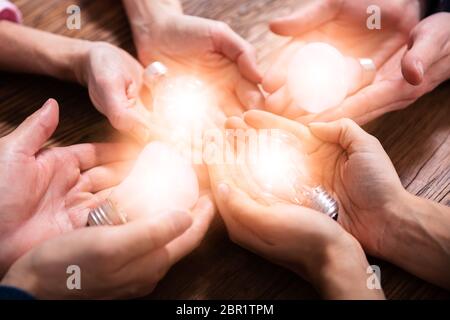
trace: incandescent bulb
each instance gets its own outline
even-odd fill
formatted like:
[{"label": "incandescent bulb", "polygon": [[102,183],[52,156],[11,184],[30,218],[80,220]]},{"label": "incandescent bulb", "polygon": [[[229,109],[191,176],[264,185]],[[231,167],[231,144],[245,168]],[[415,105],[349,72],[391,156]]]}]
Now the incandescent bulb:
[{"label": "incandescent bulb", "polygon": [[287,84],[290,94],[294,101],[296,106],[311,113],[319,113],[327,109],[336,107],[344,100],[348,93],[350,85],[350,79],[347,67],[346,58],[334,47],[328,44],[318,42],[307,44],[299,49],[294,56],[289,69],[287,79]]},{"label": "incandescent bulb", "polygon": [[257,152],[252,152],[248,154],[247,163],[251,175],[253,179],[262,189],[265,197],[271,197],[280,200],[314,209],[322,212],[335,219],[338,212],[338,203],[326,192],[325,188],[314,182],[310,176],[309,161],[307,154],[304,152],[299,140],[291,134],[280,130],[271,130],[269,135],[268,133],[258,135],[258,147]]},{"label": "incandescent bulb", "polygon": [[199,195],[199,188],[196,174],[189,161],[183,157],[169,145],[159,142],[152,142],[146,146],[139,156],[132,170],[125,180],[118,186],[113,191],[110,198],[127,216],[127,220],[134,220],[140,216],[158,213],[163,211],[172,210],[190,210],[195,204]]},{"label": "incandescent bulb", "polygon": [[169,73],[167,68],[161,62],[154,62],[146,68],[144,76],[144,81],[151,91],[153,108],[153,112],[156,120],[170,131],[173,139],[176,140],[185,137],[194,131],[201,132],[206,129],[213,126],[217,117],[217,112],[215,96],[209,86],[197,77],[190,75],[176,75]]}]

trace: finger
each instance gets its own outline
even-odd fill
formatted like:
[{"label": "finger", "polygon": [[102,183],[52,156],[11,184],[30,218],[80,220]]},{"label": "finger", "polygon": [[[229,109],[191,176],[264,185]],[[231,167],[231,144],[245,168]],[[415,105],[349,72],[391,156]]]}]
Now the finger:
[{"label": "finger", "polygon": [[81,171],[84,171],[97,166],[108,163],[129,160],[136,158],[140,150],[135,146],[130,144],[120,143],[84,143],[86,144],[81,144],[65,147],[64,150],[71,153],[79,162],[79,167]]},{"label": "finger", "polygon": [[266,92],[273,93],[278,90],[285,85],[290,63],[294,55],[304,44],[298,41],[293,41],[288,43],[286,47],[276,59],[264,76],[262,84],[263,88]]},{"label": "finger", "polygon": [[353,121],[349,119],[343,119],[332,122],[326,123],[310,123],[309,127],[311,131],[315,136],[324,141],[338,144],[349,153],[357,151],[369,150],[373,147],[375,140],[378,144],[378,140],[366,132]]},{"label": "finger", "polygon": [[82,173],[81,177],[79,181],[75,187],[75,190],[80,191],[96,193],[96,192],[113,187],[119,184],[129,173],[134,163],[133,161],[123,161],[121,162],[117,162],[111,163],[104,165],[95,167],[86,171]]},{"label": "finger", "polygon": [[260,83],[262,79],[262,77],[258,69],[256,56],[256,52],[253,46],[238,35],[226,24],[219,21],[212,30],[212,37],[216,51],[222,53],[232,61],[237,63],[239,71],[246,79],[255,84]]},{"label": "finger", "polygon": [[215,197],[221,213],[224,212],[236,222],[241,225],[244,226],[260,239],[264,238],[260,232],[264,233],[264,231],[270,229],[273,224],[273,215],[267,212],[264,206],[260,205],[249,196],[237,188],[231,186],[224,182],[222,182],[215,186]]},{"label": "finger", "polygon": [[139,108],[135,106],[131,107],[127,107],[126,105],[124,105],[111,108],[107,115],[107,116],[113,127],[122,132],[132,137],[138,142],[142,144],[146,144],[149,140],[152,134],[151,130],[149,126],[150,113],[143,108]]},{"label": "finger", "polygon": [[45,142],[49,139],[56,129],[59,119],[59,107],[57,102],[53,99],[49,99],[40,109],[30,116],[15,129],[12,133],[7,136],[7,139],[11,139],[14,143],[12,144],[14,151],[26,154],[31,156],[37,153],[41,148]]},{"label": "finger", "polygon": [[292,133],[302,141],[313,138],[312,137],[307,127],[295,121],[290,120],[283,117],[272,114],[267,112],[256,110],[245,112],[244,117],[244,122],[251,127],[258,129],[280,129]]},{"label": "finger", "polygon": [[294,100],[291,100],[286,106],[281,115],[286,118],[291,119],[295,119],[302,116],[309,114],[310,113],[297,105]]},{"label": "finger", "polygon": [[108,233],[104,236],[108,238],[106,246],[113,248],[116,252],[120,252],[122,259],[127,261],[144,255],[150,252],[158,249],[164,246],[184,233],[192,225],[192,219],[188,212],[178,211],[171,211],[162,213],[149,219],[140,219],[118,226],[108,227]]},{"label": "finger", "polygon": [[264,106],[264,96],[256,85],[241,77],[236,85],[236,94],[239,100],[244,107],[244,108],[248,110],[253,109],[262,109]]},{"label": "finger", "polygon": [[228,118],[225,123],[225,128],[228,129],[244,129],[244,130],[249,128],[242,118],[235,116]]},{"label": "finger", "polygon": [[137,104],[137,95],[138,89],[137,85],[132,82],[127,82],[124,80],[105,87],[100,94],[100,98],[96,103],[107,117],[113,127],[123,133],[132,137],[137,141],[143,144],[147,142],[150,137],[151,133],[148,126],[150,117],[150,112],[144,107]]},{"label": "finger", "polygon": [[233,159],[238,163],[241,159],[239,155],[241,152],[245,152],[247,145],[247,138],[251,135],[251,131],[247,131],[251,128],[244,122],[242,118],[238,117],[229,117],[225,123],[225,137],[229,147],[234,157]]},{"label": "finger", "polygon": [[167,245],[166,248],[169,254],[169,260],[171,265],[173,265],[200,245],[201,242],[209,228],[214,215],[215,210],[214,205],[209,195],[202,196],[196,205],[192,210],[192,215],[193,222],[187,231]]},{"label": "finger", "polygon": [[[411,32],[408,47],[408,49],[403,57],[401,65],[402,65],[402,73],[404,77],[410,84],[415,85],[421,84],[427,71],[434,63],[440,59],[443,54],[442,49],[442,42],[447,43],[448,39],[440,39],[443,37],[430,36],[429,30],[423,30],[419,27],[417,27]],[[436,34],[440,34],[438,32],[430,31]]]},{"label": "finger", "polygon": [[372,83],[375,77],[376,73],[375,65],[371,59],[356,59],[352,57],[346,57],[346,61],[348,76],[349,86],[347,95],[350,95],[356,92],[362,88]]},{"label": "finger", "polygon": [[273,93],[266,98],[265,108],[264,109],[275,114],[282,115],[287,107],[287,106],[293,102],[289,91],[287,88],[287,86],[283,86],[278,90]]},{"label": "finger", "polygon": [[[388,106],[390,106],[396,101],[405,100],[409,100],[409,93],[413,87],[407,84],[402,78],[398,80],[386,81],[380,81],[361,89],[355,94],[345,99],[343,103],[338,107],[329,109],[314,116],[314,121],[324,122],[337,120],[343,118],[356,119],[360,117],[371,113],[377,110],[384,110],[384,113],[394,110]],[[398,97],[399,93],[402,93],[402,97]]]},{"label": "finger", "polygon": [[270,27],[271,31],[277,34],[285,36],[297,36],[314,29],[326,22],[334,18],[339,13],[339,1],[324,1],[320,0],[318,1],[314,1],[299,10],[293,14],[285,17],[275,19],[270,22]]}]

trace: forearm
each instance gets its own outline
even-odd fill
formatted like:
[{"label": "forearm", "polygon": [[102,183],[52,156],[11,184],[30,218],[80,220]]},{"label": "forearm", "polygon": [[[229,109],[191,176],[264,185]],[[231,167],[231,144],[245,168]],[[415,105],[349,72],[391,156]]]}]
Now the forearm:
[{"label": "forearm", "polygon": [[71,81],[79,81],[78,76],[81,58],[87,51],[88,41],[73,39],[30,28],[6,21],[0,21],[0,43],[4,44],[0,53],[0,69],[7,71],[18,72],[24,72],[45,75],[55,77],[59,79]]},{"label": "forearm", "polygon": [[402,203],[397,210],[400,214],[395,216],[400,216],[399,220],[390,224],[391,229],[385,233],[386,238],[382,254],[384,258],[413,274],[434,284],[450,290],[450,208],[423,198],[417,197],[405,192],[405,195],[400,202]]}]

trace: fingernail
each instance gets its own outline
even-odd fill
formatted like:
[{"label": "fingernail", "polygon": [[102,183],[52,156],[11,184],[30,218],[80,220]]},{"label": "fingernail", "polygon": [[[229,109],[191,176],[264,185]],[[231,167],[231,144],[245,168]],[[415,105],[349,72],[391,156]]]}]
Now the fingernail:
[{"label": "fingernail", "polygon": [[52,98],[50,98],[43,104],[42,109],[43,111],[49,109],[54,102],[57,102]]},{"label": "fingernail", "polygon": [[44,119],[48,116],[50,111],[51,111],[52,106],[57,103],[54,99],[50,98],[44,103],[40,110],[37,114],[39,117],[43,117]]},{"label": "fingernail", "polygon": [[229,186],[225,183],[220,183],[217,188],[218,196],[223,200],[227,199],[227,198],[229,194]]},{"label": "fingernail", "polygon": [[147,87],[151,88],[154,83],[160,78],[166,75],[168,71],[167,67],[162,63],[158,61],[157,61],[147,66],[144,72],[143,79],[144,83]]}]

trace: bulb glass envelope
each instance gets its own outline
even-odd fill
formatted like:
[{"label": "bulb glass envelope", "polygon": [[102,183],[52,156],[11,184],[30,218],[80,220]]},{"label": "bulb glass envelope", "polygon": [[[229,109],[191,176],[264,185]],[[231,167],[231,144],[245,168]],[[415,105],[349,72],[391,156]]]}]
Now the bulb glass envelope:
[{"label": "bulb glass envelope", "polygon": [[218,106],[215,94],[209,85],[196,76],[188,74],[178,74],[167,69],[166,66],[159,62],[154,62],[147,67],[144,74],[144,83],[151,92],[152,125],[162,128],[164,135],[164,140],[177,143],[189,140],[189,137],[195,134],[200,134],[206,129],[221,127],[225,120],[223,113]]},{"label": "bulb glass envelope", "polygon": [[287,77],[287,85],[289,93],[293,100],[294,107],[301,109],[313,114],[320,113],[328,109],[339,106],[347,96],[372,83],[376,75],[376,67],[373,60],[369,58],[363,58],[357,59],[349,56],[345,56],[338,50],[334,47],[326,43],[318,42],[312,42],[301,46],[295,53],[290,62]]},{"label": "bulb glass envelope", "polygon": [[160,142],[152,142],[146,146],[139,156],[132,170],[125,180],[117,187],[113,191],[111,197],[115,203],[119,203],[122,210],[126,213],[129,220],[134,220],[138,218],[142,215],[149,215],[158,213],[169,210],[189,210],[194,206],[199,196],[199,188],[196,174],[189,160],[184,157],[176,150],[168,144]]},{"label": "bulb glass envelope", "polygon": [[228,140],[234,147],[230,148],[235,150],[234,164],[235,170],[232,170],[234,175],[234,180],[240,185],[250,192],[251,196],[266,203],[279,202],[286,202],[298,204],[304,204],[304,200],[299,192],[303,192],[304,188],[313,184],[309,170],[309,160],[299,140],[293,135],[282,130],[274,129],[270,130],[246,130],[246,134],[240,135],[238,134]]}]

